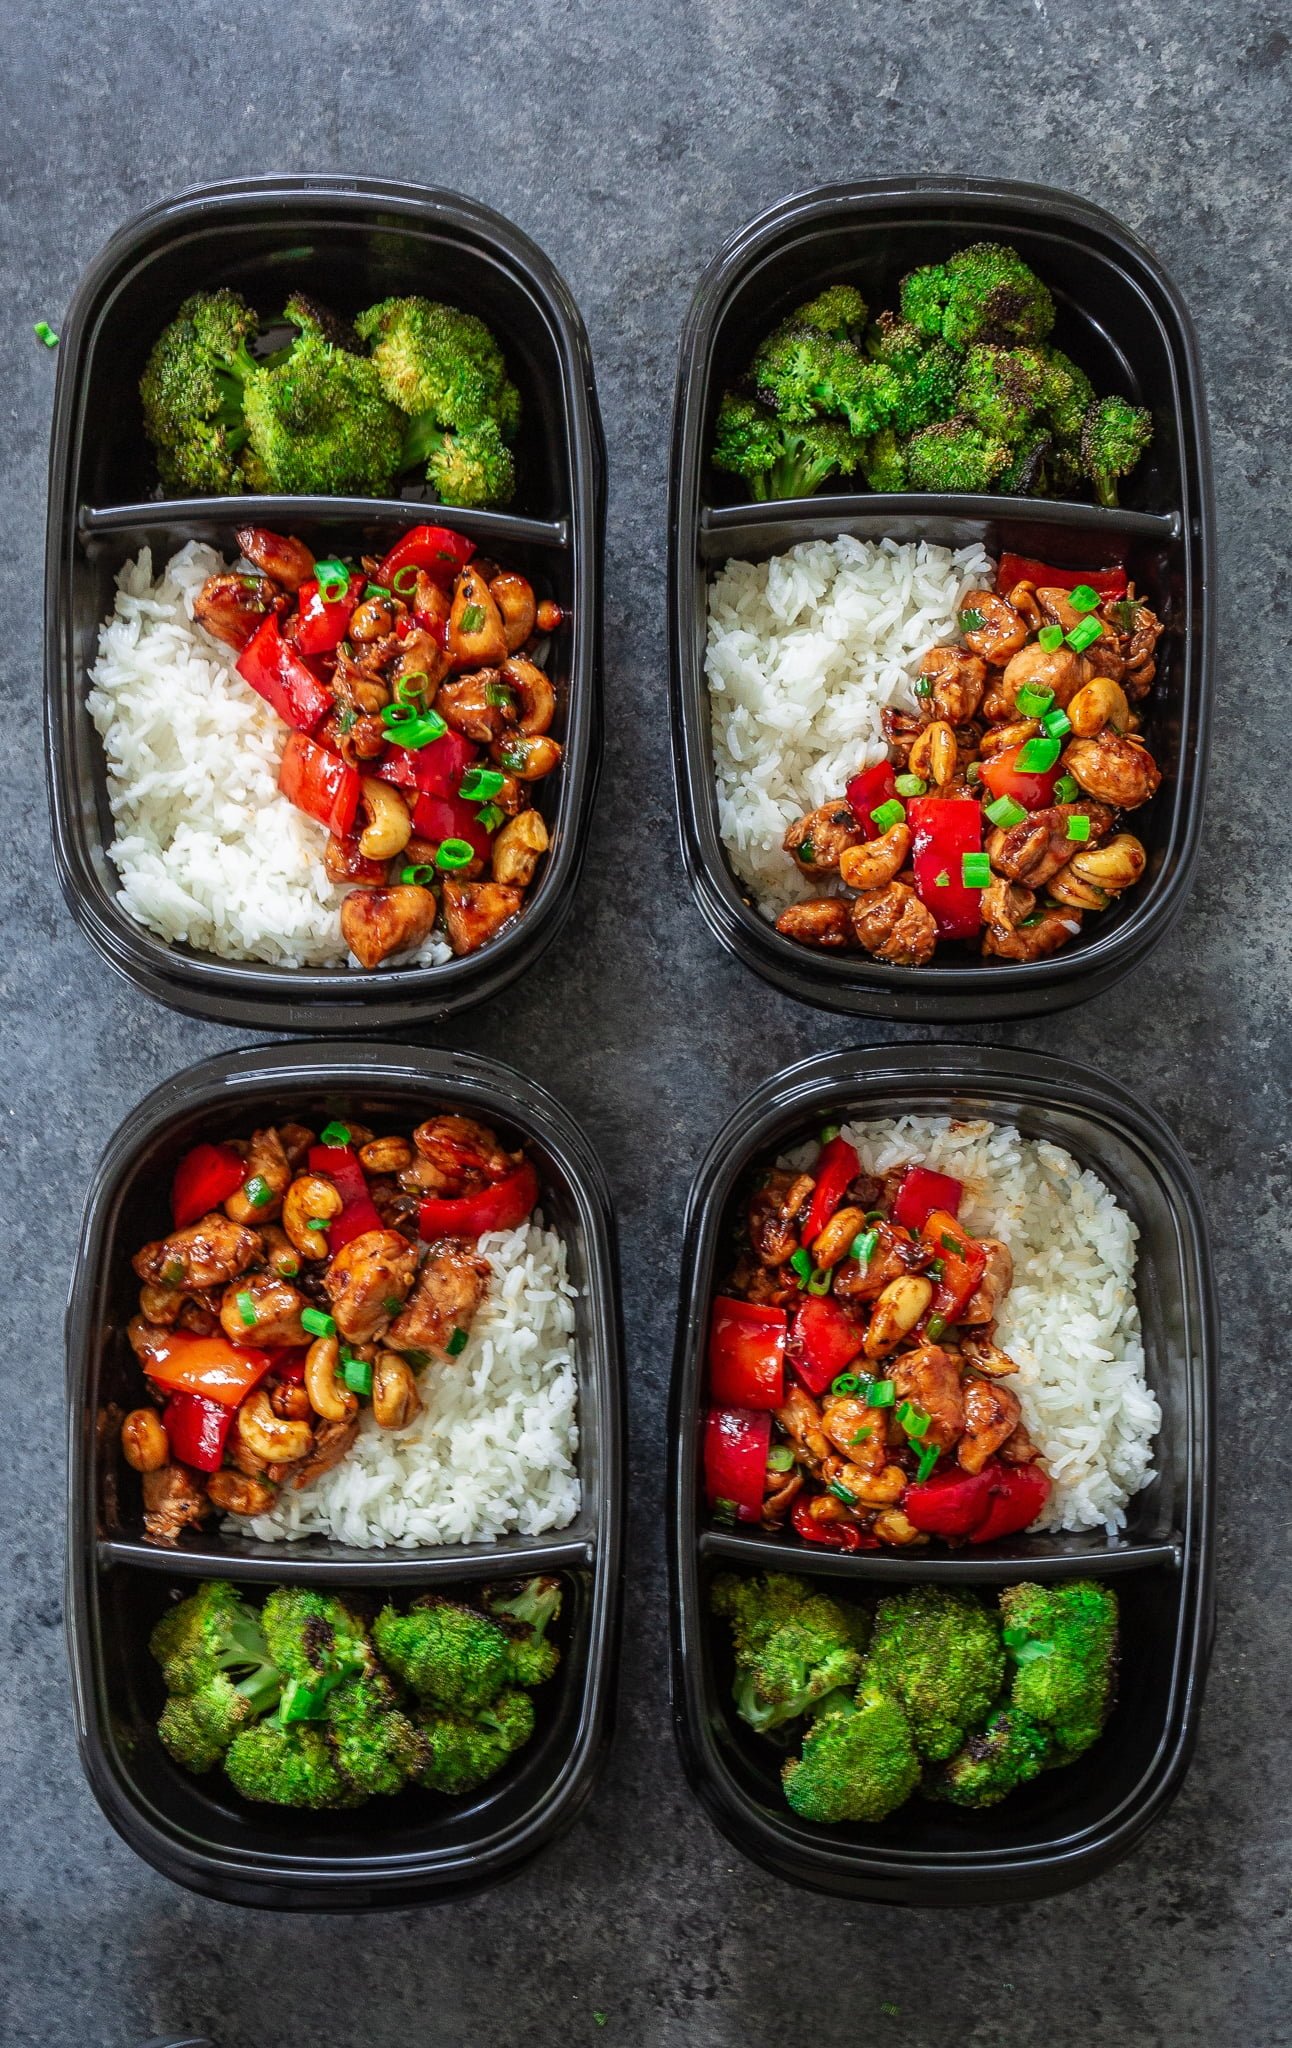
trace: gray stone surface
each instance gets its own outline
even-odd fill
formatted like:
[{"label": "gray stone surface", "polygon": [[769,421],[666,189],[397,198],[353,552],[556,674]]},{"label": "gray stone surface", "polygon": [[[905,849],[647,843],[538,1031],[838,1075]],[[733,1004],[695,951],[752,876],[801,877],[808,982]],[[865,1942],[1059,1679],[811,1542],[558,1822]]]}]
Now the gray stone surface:
[{"label": "gray stone surface", "polygon": [[[1287,898],[1285,470],[1288,14],[1259,0],[1097,0],[1078,10],[1039,0],[670,6],[478,5],[465,15],[430,5],[173,6],[10,0],[0,150],[0,255],[8,320],[0,345],[6,484],[1,562],[8,935],[2,978],[7,1271],[0,1665],[0,2038],[11,2048],[128,2048],[155,2033],[208,2029],[224,2048],[449,2042],[518,2048],[561,2041],[742,2048],[792,2039],[984,2048],[1193,2048],[1292,2041],[1288,1948],[1289,1500],[1281,1387],[1287,1295]],[[525,986],[457,1027],[462,1039],[540,1074],[585,1118],[621,1201],[633,1442],[629,1602],[618,1740],[598,1794],[567,1839],[503,1890],[454,1908],[375,1921],[274,1918],[202,1902],[168,1885],[115,1839],[86,1789],[74,1750],[62,1634],[61,1306],[85,1181],[110,1131],[155,1079],[237,1040],[149,1005],[111,977],[71,926],[47,855],[38,722],[42,508],[52,363],[30,336],[34,319],[58,320],[79,271],[117,224],[157,196],[225,174],[314,168],[383,173],[455,186],[502,207],[544,244],[567,275],[591,328],[611,456],[607,597],[609,762],[577,918]],[[962,1035],[1069,1052],[1116,1069],[1175,1122],[1209,1188],[1225,1313],[1219,1631],[1200,1751],[1182,1797],[1132,1862],[1081,1892],[1030,1909],[938,1915],[874,1910],[800,1895],[747,1865],[718,1838],[682,1782],[666,1707],[662,1521],[665,1387],[676,1276],[677,1222],[696,1149],[758,1078],[812,1049],[897,1035],[798,1009],[721,954],[699,926],[676,851],[664,689],[665,471],[675,339],[692,284],[724,235],[783,193],[849,176],[939,168],[1054,181],[1110,206],[1157,249],[1193,305],[1213,396],[1225,605],[1207,851],[1188,913],[1152,962],[1103,1003],[1046,1023]]]}]

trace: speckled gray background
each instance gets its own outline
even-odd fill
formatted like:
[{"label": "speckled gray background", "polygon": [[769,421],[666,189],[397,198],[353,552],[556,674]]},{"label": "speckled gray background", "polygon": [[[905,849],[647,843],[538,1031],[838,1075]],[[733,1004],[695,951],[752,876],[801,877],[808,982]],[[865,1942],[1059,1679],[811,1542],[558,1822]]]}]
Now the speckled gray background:
[{"label": "speckled gray background", "polygon": [[[1291,1540],[1286,1472],[1287,1106],[1286,474],[1288,13],[1250,1],[978,0],[603,6],[297,4],[10,1],[0,145],[0,416],[6,441],[1,579],[8,934],[3,960],[6,1273],[0,1601],[0,2042],[130,2048],[154,2033],[209,2030],[223,2048],[630,2043],[636,2048],[906,2043],[908,2048],[1262,2048],[1292,2040],[1288,1932]],[[164,193],[237,172],[363,170],[454,186],[503,208],[550,251],[585,309],[612,460],[607,565],[608,768],[579,908],[565,934],[521,989],[458,1025],[461,1038],[540,1074],[585,1120],[615,1180],[621,1207],[633,1438],[630,1586],[618,1740],[598,1795],[568,1837],[505,1889],[457,1907],[378,1920],[285,1919],[208,1904],[168,1885],[116,1840],[86,1790],[74,1750],[62,1636],[62,1300],[85,1180],[117,1120],[161,1076],[237,1040],[155,1008],[110,976],[71,926],[49,867],[37,717],[46,442],[53,371],[30,323],[59,318],[79,271],[117,224]],[[925,169],[1053,181],[1106,204],[1149,241],[1179,281],[1198,322],[1213,402],[1225,606],[1207,847],[1190,909],[1151,963],[1097,1007],[989,1035],[1113,1066],[1175,1122],[1209,1188],[1224,1309],[1220,1626],[1200,1750],[1182,1797],[1131,1863],[1080,1892],[1030,1909],[934,1915],[846,1906],[789,1890],[728,1851],[689,1797],[674,1752],[666,1701],[662,1523],[663,1418],[679,1213],[696,1150],[756,1080],[806,1051],[885,1035],[798,1008],[763,988],[700,930],[676,852],[665,705],[665,467],[676,332],[698,273],[729,230],[785,193],[841,178]]]}]

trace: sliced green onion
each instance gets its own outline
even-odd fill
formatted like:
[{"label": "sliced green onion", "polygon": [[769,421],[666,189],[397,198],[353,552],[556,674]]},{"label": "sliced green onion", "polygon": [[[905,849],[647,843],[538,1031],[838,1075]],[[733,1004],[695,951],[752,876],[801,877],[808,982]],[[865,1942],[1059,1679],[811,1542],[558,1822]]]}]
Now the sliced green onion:
[{"label": "sliced green onion", "polygon": [[943,1249],[958,1258],[964,1259],[965,1255],[965,1246],[948,1233],[942,1233],[940,1237],[940,1243]]},{"label": "sliced green onion", "polygon": [[770,1448],[766,1461],[766,1469],[776,1472],[788,1472],[793,1468],[795,1461],[792,1450],[787,1445],[779,1444]]},{"label": "sliced green onion", "polygon": [[435,710],[427,710],[419,713],[414,705],[393,704],[384,707],[381,715],[389,738],[394,742],[410,750],[420,749],[443,736],[447,729],[446,721]]},{"label": "sliced green onion", "polygon": [[931,1419],[927,1412],[907,1400],[896,1410],[896,1418],[908,1437],[916,1441],[921,1440],[927,1435]]},{"label": "sliced green onion", "polygon": [[856,1506],[855,1496],[837,1481],[829,1484],[828,1491],[845,1503],[851,1506]]},{"label": "sliced green onion", "polygon": [[948,870],[944,869],[934,877],[935,886],[942,887],[946,887],[950,885],[950,874]]},{"label": "sliced green onion", "polygon": [[878,1241],[878,1231],[874,1227],[857,1234],[850,1248],[850,1255],[862,1265],[868,1265]]},{"label": "sliced green onion", "polygon": [[945,1271],[945,1261],[940,1258],[934,1258],[924,1270],[926,1276],[936,1280],[941,1278]]},{"label": "sliced green onion", "polygon": [[424,699],[430,685],[429,675],[424,671],[410,671],[400,675],[396,680],[394,688],[395,703],[422,707],[420,715],[425,713]]},{"label": "sliced green onion", "polygon": [[349,1126],[340,1121],[332,1121],[324,1128],[320,1136],[320,1144],[325,1147],[348,1147],[351,1142],[351,1132]]},{"label": "sliced green onion", "polygon": [[1055,786],[1055,799],[1061,803],[1069,803],[1077,800],[1080,794],[1080,786],[1074,777],[1066,773],[1060,776]]},{"label": "sliced green onion", "polygon": [[334,602],[349,591],[350,573],[343,562],[335,558],[328,558],[315,563],[315,578],[320,595],[327,602]]},{"label": "sliced green onion", "polygon": [[1080,614],[1087,614],[1097,610],[1101,601],[1099,593],[1088,584],[1081,584],[1072,589],[1068,596],[1068,602],[1072,610]]},{"label": "sliced green onion", "polygon": [[497,683],[486,685],[486,703],[495,708],[507,708],[513,705],[514,699],[513,692],[507,685]]},{"label": "sliced green onion", "polygon": [[871,811],[870,816],[873,822],[877,824],[881,832],[886,832],[894,826],[904,822],[906,813],[903,804],[894,798],[888,800]]},{"label": "sliced green onion", "polygon": [[435,864],[437,868],[450,872],[460,870],[471,864],[476,857],[473,847],[467,842],[459,838],[449,837],[440,843],[435,856]]},{"label": "sliced green onion", "polygon": [[482,806],[476,813],[477,821],[485,831],[492,834],[503,824],[506,815],[500,807],[491,802]]},{"label": "sliced green onion", "polygon": [[307,1220],[306,1227],[312,1231],[325,1231],[329,1228],[330,1218],[315,1217]]},{"label": "sliced green onion", "polygon": [[801,1283],[806,1284],[811,1275],[812,1269],[810,1254],[805,1248],[800,1247],[793,1255],[789,1262],[791,1268],[798,1277]]},{"label": "sliced green onion", "polygon": [[352,730],[357,721],[359,715],[354,705],[343,705],[337,715],[337,723],[339,732],[344,736]]},{"label": "sliced green onion", "polygon": [[469,1332],[460,1327],[455,1327],[444,1347],[447,1355],[451,1357],[457,1357],[467,1345]]},{"label": "sliced green onion", "polygon": [[967,852],[962,855],[962,882],[966,888],[986,888],[991,882],[991,870],[989,856],[984,852]]},{"label": "sliced green onion", "polygon": [[831,1280],[831,1273],[829,1269],[818,1269],[812,1273],[806,1284],[808,1293],[818,1298],[826,1295],[829,1291]]},{"label": "sliced green onion", "polygon": [[867,1224],[885,1222],[887,1213],[881,1208],[876,1208],[865,1213],[864,1220]]},{"label": "sliced green onion", "polygon": [[34,324],[33,333],[47,348],[52,349],[58,345],[60,337],[46,321],[42,320]]},{"label": "sliced green onion", "polygon": [[930,1477],[938,1461],[940,1453],[937,1445],[929,1444],[921,1448],[917,1469],[917,1481],[922,1484]]},{"label": "sliced green onion", "polygon": [[1063,643],[1063,629],[1058,623],[1051,623],[1041,628],[1037,635],[1037,642],[1045,651],[1050,652],[1056,651]]},{"label": "sliced green onion", "polygon": [[861,1386],[861,1381],[858,1375],[846,1372],[837,1376],[831,1383],[831,1394],[835,1396],[846,1397],[857,1394]]},{"label": "sliced green onion", "polygon": [[502,772],[494,769],[477,768],[468,770],[459,786],[458,795],[467,801],[480,802],[491,800],[500,792],[506,779]]},{"label": "sliced green onion", "polygon": [[820,1142],[823,1146],[832,1142],[836,1138],[840,1136],[840,1127],[836,1124],[828,1124],[822,1128],[820,1135]]},{"label": "sliced green onion", "polygon": [[1052,688],[1037,689],[1024,684],[1017,691],[1015,702],[1016,708],[1021,715],[1028,718],[1040,717],[1053,702],[1054,692]]},{"label": "sliced green onion", "polygon": [[1014,765],[1019,772],[1030,773],[1043,773],[1049,770],[1057,760],[1061,750],[1059,741],[1048,735],[1037,735],[1024,743],[1017,756]]},{"label": "sliced green onion", "polygon": [[873,1435],[873,1429],[869,1426],[863,1426],[850,1437],[849,1442],[850,1447],[857,1444],[870,1439]]},{"label": "sliced green onion", "polygon": [[924,699],[931,695],[933,686],[931,678],[921,675],[913,684],[913,691],[917,698]]},{"label": "sliced green onion", "polygon": [[260,1175],[254,1175],[244,1184],[243,1193],[249,1204],[256,1209],[263,1208],[273,1201],[274,1193],[266,1179]]},{"label": "sliced green onion", "polygon": [[981,779],[981,765],[976,761],[972,761],[966,765],[965,773],[966,779],[970,784],[975,783]]},{"label": "sliced green onion", "polygon": [[1028,814],[1024,806],[1008,795],[1004,795],[984,807],[985,815],[996,827],[1007,831],[1025,820]]},{"label": "sliced green onion", "polygon": [[243,1289],[236,1296],[236,1303],[242,1324],[246,1327],[253,1327],[257,1320],[257,1312],[254,1300],[249,1290]]},{"label": "sliced green onion", "polygon": [[814,857],[813,841],[809,838],[800,843],[796,850],[797,856],[803,864],[810,863]]},{"label": "sliced green onion", "polygon": [[1044,730],[1051,738],[1062,739],[1072,730],[1071,722],[1067,714],[1062,708],[1057,707],[1043,715],[1041,722]]},{"label": "sliced green onion", "polygon": [[861,1391],[861,1396],[867,1405],[875,1407],[888,1407],[894,1404],[895,1386],[891,1378],[882,1380],[872,1380],[864,1384]]},{"label": "sliced green onion", "polygon": [[1103,630],[1101,623],[1091,615],[1081,619],[1077,626],[1071,629],[1066,636],[1067,645],[1075,652],[1082,652],[1102,636]]},{"label": "sliced green onion", "polygon": [[363,1398],[371,1397],[373,1379],[373,1369],[371,1364],[366,1361],[347,1355],[341,1364],[341,1376],[349,1390]]},{"label": "sliced green onion", "polygon": [[325,1312],[313,1307],[308,1307],[301,1312],[301,1321],[303,1328],[313,1336],[324,1337],[331,1337],[336,1335],[336,1326],[334,1318]]},{"label": "sliced green onion", "polygon": [[419,572],[415,565],[405,565],[396,571],[392,579],[391,589],[395,595],[406,596],[414,590]]},{"label": "sliced green onion", "polygon": [[1139,600],[1131,598],[1123,598],[1112,603],[1109,608],[1112,617],[1122,632],[1132,634],[1137,628],[1141,608]]},{"label": "sliced green onion", "polygon": [[958,618],[959,626],[963,632],[968,633],[981,631],[985,623],[984,614],[976,608],[967,608],[959,612]]},{"label": "sliced green onion", "polygon": [[711,1512],[713,1520],[723,1526],[734,1526],[738,1518],[738,1510],[735,1502],[724,1497],[719,1497],[714,1502]]},{"label": "sliced green onion", "polygon": [[509,773],[522,775],[528,760],[528,750],[523,741],[510,741],[500,749],[500,760]]},{"label": "sliced green onion", "polygon": [[434,865],[423,863],[406,865],[400,872],[400,882],[406,885],[427,886],[434,880],[435,870]]},{"label": "sliced green onion", "polygon": [[926,1328],[926,1334],[930,1341],[936,1342],[944,1332],[946,1327],[946,1319],[938,1313],[929,1318]]},{"label": "sliced green onion", "polygon": [[482,607],[474,604],[468,604],[464,608],[459,621],[459,631],[465,634],[478,633],[485,623],[485,613]]},{"label": "sliced green onion", "polygon": [[1068,840],[1075,842],[1084,842],[1089,840],[1091,829],[1091,819],[1084,813],[1074,813],[1068,817],[1066,833]]},{"label": "sliced green onion", "polygon": [[365,586],[363,593],[363,600],[374,599],[388,600],[392,594],[389,587],[369,581]]},{"label": "sliced green onion", "polygon": [[905,772],[895,778],[895,789],[902,798],[917,798],[927,793],[928,783],[923,777]]}]

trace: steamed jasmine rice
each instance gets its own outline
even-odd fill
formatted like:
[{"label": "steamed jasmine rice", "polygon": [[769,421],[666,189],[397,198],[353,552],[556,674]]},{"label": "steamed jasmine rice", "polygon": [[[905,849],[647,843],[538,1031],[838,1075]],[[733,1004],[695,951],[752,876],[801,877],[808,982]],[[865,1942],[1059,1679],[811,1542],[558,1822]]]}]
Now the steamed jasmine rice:
[{"label": "steamed jasmine rice", "polygon": [[[862,1171],[877,1176],[914,1161],[963,1181],[959,1219],[971,1235],[998,1238],[1008,1245],[1014,1261],[1014,1280],[1001,1306],[994,1339],[1020,1368],[1006,1383],[1019,1396],[1023,1419],[1054,1484],[1038,1528],[1077,1531],[1102,1526],[1111,1534],[1124,1527],[1127,1502],[1153,1480],[1152,1445],[1162,1420],[1159,1404],[1146,1384],[1144,1350],[1134,1284],[1137,1226],[1098,1177],[1052,1143],[1027,1139],[1009,1125],[911,1115],[899,1119],[846,1124],[842,1133],[858,1152]],[[810,1167],[818,1148],[810,1145],[788,1163]]]},{"label": "steamed jasmine rice", "polygon": [[271,1513],[245,1520],[230,1518],[227,1530],[277,1542],[320,1535],[363,1548],[493,1540],[511,1533],[534,1535],[568,1526],[579,1510],[577,1384],[573,1348],[576,1292],[568,1278],[565,1247],[559,1236],[534,1220],[513,1230],[486,1233],[477,1245],[493,1271],[466,1345],[457,1357],[428,1367],[418,1377],[423,1410],[405,1430],[378,1428],[370,1407],[364,1407],[358,1438],[342,1461],[303,1490],[283,1485]]},{"label": "steamed jasmine rice", "polygon": [[791,903],[822,892],[820,881],[804,877],[781,844],[786,830],[804,813],[833,799],[855,773],[886,755],[879,714],[888,705],[912,712],[918,705],[912,689],[920,657],[930,645],[958,637],[957,615],[968,590],[993,582],[995,566],[979,544],[955,550],[926,543],[867,542],[845,535],[832,542],[806,542],[764,563],[729,561],[710,585],[705,669],[710,695],[720,828],[734,871],[769,921]]}]

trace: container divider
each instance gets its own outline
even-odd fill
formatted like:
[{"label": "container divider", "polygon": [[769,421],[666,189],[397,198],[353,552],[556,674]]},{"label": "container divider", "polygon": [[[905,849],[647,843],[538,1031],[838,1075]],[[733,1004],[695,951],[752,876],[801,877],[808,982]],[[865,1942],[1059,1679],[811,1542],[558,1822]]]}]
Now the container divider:
[{"label": "container divider", "polygon": [[210,1549],[164,1548],[130,1538],[104,1538],[96,1546],[100,1570],[123,1565],[185,1579],[219,1578],[242,1584],[328,1584],[340,1587],[433,1585],[593,1570],[597,1559],[596,1541],[590,1537],[534,1542],[532,1547],[503,1553],[496,1544],[465,1545],[459,1553],[374,1550],[364,1551],[341,1547],[325,1554],[291,1545],[253,1547],[217,1553]]},{"label": "container divider", "polygon": [[1054,1581],[1095,1575],[1101,1578],[1166,1567],[1179,1572],[1185,1551],[1181,1539],[1136,1543],[1085,1552],[1062,1551],[1009,1555],[963,1552],[932,1554],[922,1549],[905,1554],[839,1550],[712,1529],[698,1533],[697,1546],[701,1558],[752,1568],[894,1586],[935,1582],[951,1584],[1003,1584],[1021,1581]]},{"label": "container divider", "polygon": [[483,544],[499,547],[522,544],[552,550],[567,550],[571,543],[569,520],[544,521],[497,512],[460,509],[421,500],[258,495],[145,500],[105,506],[82,505],[77,512],[77,534],[85,546],[97,539],[148,528],[171,527],[224,533],[245,523],[290,531],[301,520],[352,528],[404,528],[411,524],[449,525]]}]

